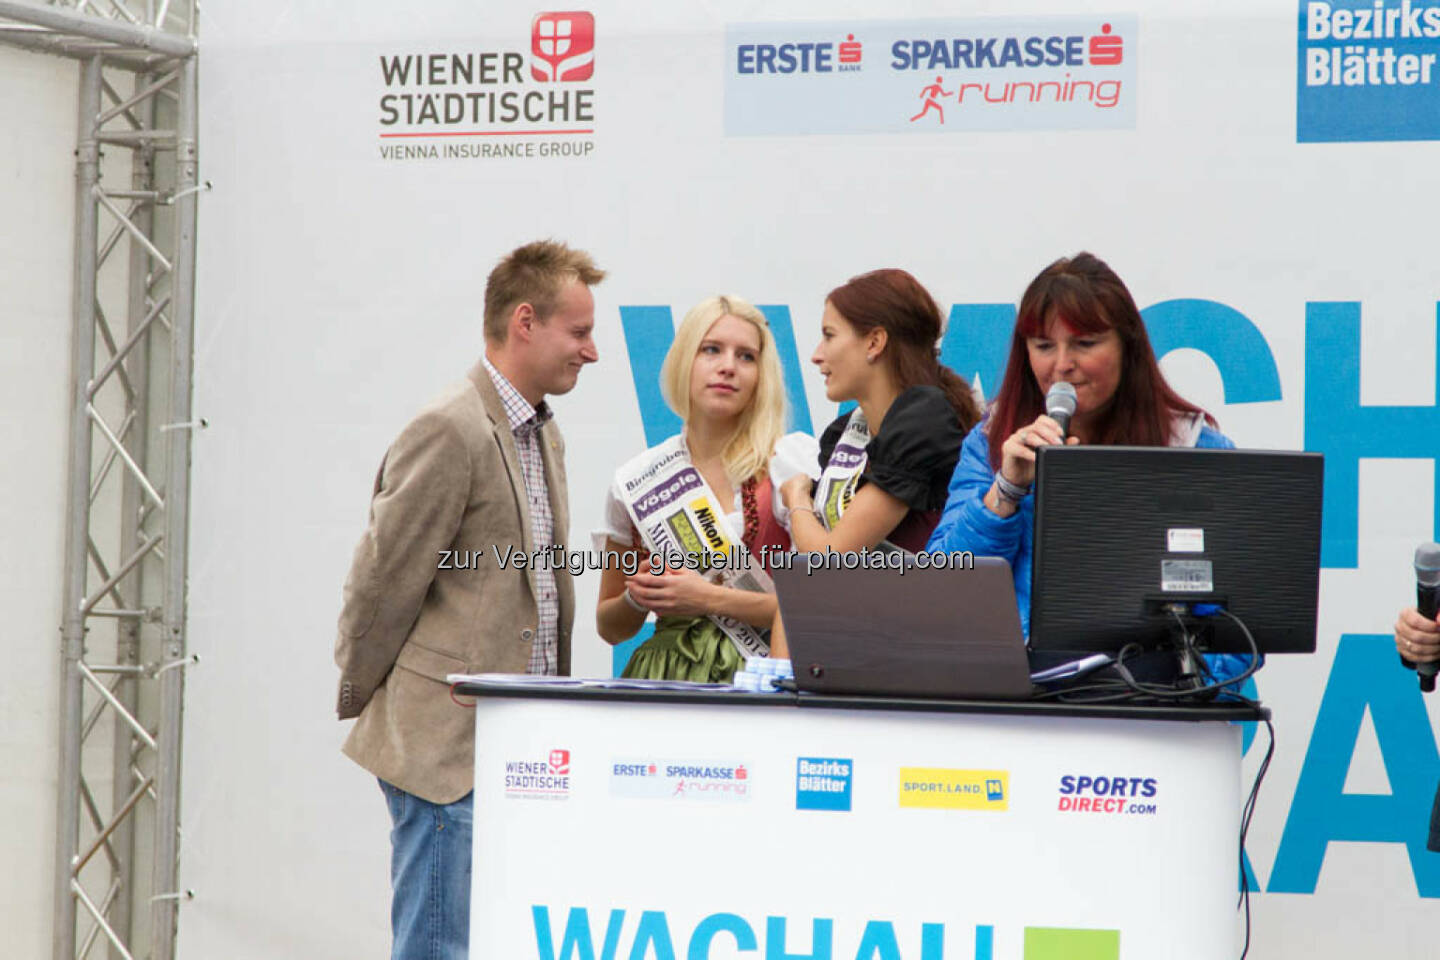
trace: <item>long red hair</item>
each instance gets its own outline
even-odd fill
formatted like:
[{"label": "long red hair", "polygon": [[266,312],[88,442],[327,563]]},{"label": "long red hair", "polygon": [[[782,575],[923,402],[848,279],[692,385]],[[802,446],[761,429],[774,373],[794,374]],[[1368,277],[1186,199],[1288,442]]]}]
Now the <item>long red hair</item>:
[{"label": "long red hair", "polygon": [[990,411],[987,434],[991,467],[998,471],[1002,461],[1001,447],[1005,439],[1045,411],[1044,397],[1028,361],[1028,337],[1044,336],[1053,319],[1059,318],[1077,333],[1101,333],[1114,328],[1122,343],[1121,375],[1114,395],[1094,420],[1092,443],[1114,445],[1163,446],[1168,443],[1173,419],[1178,415],[1202,414],[1212,426],[1216,422],[1207,412],[1183,399],[1168,385],[1160,369],[1137,306],[1125,285],[1104,261],[1086,251],[1069,258],[1062,258],[1047,266],[1028,286],[1019,305],[1004,378]]}]

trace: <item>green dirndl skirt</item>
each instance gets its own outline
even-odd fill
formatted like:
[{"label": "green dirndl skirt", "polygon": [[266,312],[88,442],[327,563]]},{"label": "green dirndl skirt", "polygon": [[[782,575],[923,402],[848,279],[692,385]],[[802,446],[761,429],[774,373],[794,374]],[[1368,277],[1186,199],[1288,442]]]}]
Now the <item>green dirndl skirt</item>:
[{"label": "green dirndl skirt", "polygon": [[657,622],[654,634],[634,651],[622,675],[627,678],[681,680],[694,682],[729,683],[744,664],[744,658],[730,639],[713,620],[704,616],[690,617],[661,617]]}]

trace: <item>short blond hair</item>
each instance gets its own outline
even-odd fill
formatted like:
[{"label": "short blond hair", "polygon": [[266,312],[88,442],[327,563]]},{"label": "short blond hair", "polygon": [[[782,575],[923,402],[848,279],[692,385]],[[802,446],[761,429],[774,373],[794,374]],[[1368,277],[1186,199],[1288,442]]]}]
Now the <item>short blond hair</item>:
[{"label": "short blond hair", "polygon": [[750,323],[757,329],[761,342],[755,392],[723,454],[725,469],[732,482],[741,483],[752,478],[761,479],[767,474],[769,461],[785,427],[786,406],[782,370],[775,341],[764,314],[746,300],[735,296],[714,296],[703,300],[689,311],[683,319],[664,361],[660,377],[663,394],[670,407],[684,420],[688,420],[690,409],[690,380],[694,362],[705,335],[716,321],[725,316],[732,316]]},{"label": "short blond hair", "polygon": [[487,341],[504,344],[507,336],[509,317],[520,303],[529,303],[542,321],[555,312],[561,290],[568,281],[576,280],[588,287],[600,283],[607,274],[597,267],[588,253],[573,249],[558,241],[544,239],[521,246],[504,257],[488,275],[484,299],[484,330]]}]

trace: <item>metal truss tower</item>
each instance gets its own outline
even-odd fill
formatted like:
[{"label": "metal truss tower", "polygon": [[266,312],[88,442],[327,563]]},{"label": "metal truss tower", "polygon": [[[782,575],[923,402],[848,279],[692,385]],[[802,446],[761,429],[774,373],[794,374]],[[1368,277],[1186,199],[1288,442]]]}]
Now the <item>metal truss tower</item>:
[{"label": "metal truss tower", "polygon": [[69,464],[61,643],[61,688],[53,959],[92,957],[174,959],[180,892],[178,880],[180,775],[186,640],[186,603],[191,415],[197,171],[197,87],[196,0],[0,0],[0,42],[78,60],[80,74],[76,168]]}]

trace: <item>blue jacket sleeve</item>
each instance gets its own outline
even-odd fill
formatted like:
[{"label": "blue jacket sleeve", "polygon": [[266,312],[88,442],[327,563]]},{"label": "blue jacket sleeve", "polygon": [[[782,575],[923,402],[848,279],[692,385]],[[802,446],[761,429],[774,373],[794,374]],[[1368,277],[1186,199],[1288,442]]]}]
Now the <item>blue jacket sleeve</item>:
[{"label": "blue jacket sleeve", "polygon": [[[1216,683],[1223,683],[1243,673],[1250,666],[1251,656],[1241,654],[1206,654],[1205,659]],[[1207,424],[1202,429],[1195,447],[1201,449],[1235,449],[1235,444],[1231,439]],[[1263,666],[1264,659],[1262,654],[1261,662]]]},{"label": "blue jacket sleeve", "polygon": [[993,483],[994,475],[989,463],[988,439],[983,431],[987,423],[983,422],[971,429],[964,442],[960,458],[950,481],[948,495],[942,516],[927,545],[927,550],[933,552],[971,551],[974,555],[1004,557],[1014,565],[1024,527],[1020,512],[1003,519],[984,506],[983,497]]}]

